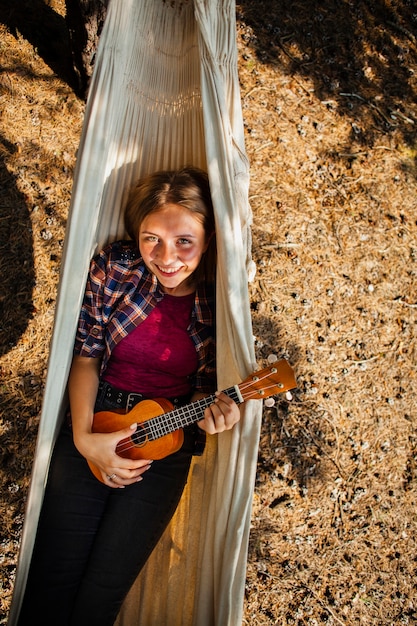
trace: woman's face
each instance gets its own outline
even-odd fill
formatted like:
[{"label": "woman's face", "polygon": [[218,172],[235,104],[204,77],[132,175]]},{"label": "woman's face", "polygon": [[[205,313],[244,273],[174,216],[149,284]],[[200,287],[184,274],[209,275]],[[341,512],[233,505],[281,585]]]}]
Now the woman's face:
[{"label": "woman's face", "polygon": [[157,278],[166,293],[178,296],[186,295],[193,292],[194,288],[187,282],[198,266],[207,246],[204,227],[198,215],[179,205],[173,204],[167,204],[164,208],[148,215],[142,222],[139,232],[139,248],[143,259],[147,267]]}]

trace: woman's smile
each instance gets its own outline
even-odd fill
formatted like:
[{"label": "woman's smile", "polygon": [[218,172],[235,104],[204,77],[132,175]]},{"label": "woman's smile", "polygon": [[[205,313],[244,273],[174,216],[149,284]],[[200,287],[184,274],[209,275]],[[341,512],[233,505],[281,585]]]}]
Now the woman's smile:
[{"label": "woman's smile", "polygon": [[171,275],[177,272],[181,269],[181,267],[175,268],[165,268],[158,265],[157,267],[161,273],[169,274],[167,275],[171,274]]}]

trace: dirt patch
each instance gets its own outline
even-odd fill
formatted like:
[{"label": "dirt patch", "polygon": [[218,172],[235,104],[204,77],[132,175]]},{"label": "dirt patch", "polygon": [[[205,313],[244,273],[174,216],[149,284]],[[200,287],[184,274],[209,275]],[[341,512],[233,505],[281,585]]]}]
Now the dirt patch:
[{"label": "dirt patch", "polygon": [[[416,527],[417,434],[416,430],[417,194],[417,13],[411,2],[327,1],[238,2],[239,67],[247,149],[251,163],[251,203],[254,215],[253,252],[258,274],[250,288],[256,346],[260,366],[273,354],[287,357],[297,371],[298,390],[264,411],[248,564],[244,623],[252,625],[318,624],[369,625],[413,624],[417,622],[415,582],[417,570]],[[9,605],[44,380],[66,217],[84,105],[74,94],[64,34],[63,3],[15,0],[13,7],[0,8],[0,183],[2,191],[0,205],[0,318],[1,552],[1,624]],[[29,28],[35,15],[41,15],[45,37]]]}]

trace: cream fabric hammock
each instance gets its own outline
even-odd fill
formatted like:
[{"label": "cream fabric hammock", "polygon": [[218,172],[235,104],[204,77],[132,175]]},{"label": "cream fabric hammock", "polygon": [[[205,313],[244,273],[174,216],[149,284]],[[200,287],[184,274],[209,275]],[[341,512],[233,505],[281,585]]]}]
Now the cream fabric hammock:
[{"label": "cream fabric hammock", "polygon": [[[135,179],[151,171],[191,164],[208,169],[216,216],[219,257],[217,289],[218,351],[218,387],[225,388],[240,381],[256,368],[254,356],[247,283],[250,266],[250,212],[248,204],[248,163],[245,155],[238,79],[234,0],[111,0],[99,47],[85,117],[72,198],[38,441],[9,626],[15,625],[24,588],[52,446],[66,402],[65,392],[77,322],[90,258],[104,243],[124,235],[120,211],[125,191]],[[118,626],[237,626],[241,625],[248,539],[261,410],[259,401],[242,404],[242,422],[232,431],[210,438],[205,454],[193,461],[190,479],[176,515],[125,602],[117,622]]]}]

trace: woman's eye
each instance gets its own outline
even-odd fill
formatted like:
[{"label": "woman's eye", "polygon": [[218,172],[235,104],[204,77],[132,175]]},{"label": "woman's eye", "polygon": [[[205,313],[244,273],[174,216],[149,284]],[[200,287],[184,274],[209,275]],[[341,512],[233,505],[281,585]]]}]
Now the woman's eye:
[{"label": "woman's eye", "polygon": [[182,245],[187,245],[191,243],[192,242],[188,239],[184,238],[180,238],[178,241],[179,244]]}]

